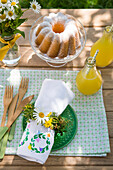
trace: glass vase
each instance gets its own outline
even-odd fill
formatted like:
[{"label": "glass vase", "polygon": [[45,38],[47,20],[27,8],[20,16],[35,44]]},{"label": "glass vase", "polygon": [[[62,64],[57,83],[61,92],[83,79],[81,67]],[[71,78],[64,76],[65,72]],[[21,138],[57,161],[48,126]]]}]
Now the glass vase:
[{"label": "glass vase", "polygon": [[[18,44],[17,43],[16,41],[14,45],[12,48],[9,49],[9,50],[2,61],[5,65],[11,67],[12,66],[16,66],[18,63],[20,59],[20,48]],[[3,40],[4,39],[7,43],[7,41],[11,41],[14,37],[14,35],[10,35],[12,36],[4,36]],[[5,44],[1,42],[0,43],[0,48],[1,48],[7,45],[8,44]]]}]

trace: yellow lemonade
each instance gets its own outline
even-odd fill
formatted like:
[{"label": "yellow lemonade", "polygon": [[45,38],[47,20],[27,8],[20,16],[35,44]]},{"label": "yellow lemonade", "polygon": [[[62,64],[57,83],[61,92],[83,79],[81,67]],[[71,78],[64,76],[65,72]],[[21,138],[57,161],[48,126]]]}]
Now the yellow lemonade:
[{"label": "yellow lemonade", "polygon": [[92,57],[97,49],[99,50],[99,52],[96,58],[96,65],[100,67],[104,67],[110,64],[113,60],[113,31],[111,27],[107,26],[104,31],[103,35],[100,39],[95,42],[91,49],[91,52],[90,54]]},{"label": "yellow lemonade", "polygon": [[91,95],[97,92],[101,87],[102,83],[102,79],[101,75],[96,68],[97,67],[93,64],[95,63],[90,63],[90,66],[89,63],[86,63],[85,67],[77,74],[76,80],[76,84],[79,91],[85,95]]}]

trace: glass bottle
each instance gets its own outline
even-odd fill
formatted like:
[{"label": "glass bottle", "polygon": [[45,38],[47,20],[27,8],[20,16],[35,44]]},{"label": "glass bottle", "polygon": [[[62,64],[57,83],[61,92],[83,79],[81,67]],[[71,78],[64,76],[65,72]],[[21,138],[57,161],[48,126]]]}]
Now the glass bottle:
[{"label": "glass bottle", "polygon": [[96,68],[96,60],[94,59],[92,63],[92,57],[88,57],[86,60],[86,63],[83,69],[77,74],[76,81],[76,85],[79,91],[85,95],[91,95],[95,93],[101,88],[102,82],[102,78],[100,73]]},{"label": "glass bottle", "polygon": [[91,55],[92,57],[97,49],[99,50],[99,53],[97,57],[96,58],[96,65],[100,67],[104,67],[110,64],[113,60],[113,25],[111,26],[107,26],[104,31],[103,34],[103,35],[100,39],[95,42],[91,49],[90,57]]},{"label": "glass bottle", "polygon": [[[2,61],[5,65],[10,67],[11,66],[16,66],[18,63],[20,59],[20,49],[16,42],[15,42],[14,46],[11,48],[9,50],[6,55]],[[14,35],[10,35],[12,36],[4,36],[3,40],[4,39],[6,41],[11,41],[14,37]],[[4,43],[0,42],[0,48],[1,48],[7,45],[8,44],[2,44]]]}]

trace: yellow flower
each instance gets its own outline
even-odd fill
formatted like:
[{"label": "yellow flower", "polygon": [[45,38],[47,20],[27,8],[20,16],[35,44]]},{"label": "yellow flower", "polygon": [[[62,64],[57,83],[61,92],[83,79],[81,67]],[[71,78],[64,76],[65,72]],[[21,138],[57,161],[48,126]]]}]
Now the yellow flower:
[{"label": "yellow flower", "polygon": [[11,2],[11,6],[19,7],[16,5],[19,4],[19,1],[17,0],[12,0]]},{"label": "yellow flower", "polygon": [[51,121],[52,117],[49,121],[45,120],[45,122],[44,126],[47,128],[49,128],[51,125],[52,119]]},{"label": "yellow flower", "polygon": [[49,112],[49,114],[45,117],[49,117],[52,113],[53,112]]},{"label": "yellow flower", "polygon": [[48,121],[51,123],[52,122],[52,118]]},{"label": "yellow flower", "polygon": [[13,11],[8,11],[8,14],[11,18],[13,15]]},{"label": "yellow flower", "polygon": [[0,0],[0,6],[2,6],[3,10],[6,6],[7,9],[8,4],[9,6],[10,0]]},{"label": "yellow flower", "polygon": [[43,112],[39,112],[39,116],[40,118],[44,118],[44,113]]},{"label": "yellow flower", "polygon": [[11,24],[7,23],[6,22],[5,27],[9,27],[9,25]]},{"label": "yellow flower", "polygon": [[6,18],[6,14],[5,13],[0,15],[0,19],[4,21]]},{"label": "yellow flower", "polygon": [[6,4],[7,2],[7,0],[1,0],[2,5],[3,4]]},{"label": "yellow flower", "polygon": [[34,4],[33,3],[32,7],[35,11],[36,9],[36,5]]},{"label": "yellow flower", "polygon": [[16,5],[16,2],[12,2],[11,5],[14,6]]},{"label": "yellow flower", "polygon": [[31,150],[31,145],[30,146],[29,144],[28,149]]}]

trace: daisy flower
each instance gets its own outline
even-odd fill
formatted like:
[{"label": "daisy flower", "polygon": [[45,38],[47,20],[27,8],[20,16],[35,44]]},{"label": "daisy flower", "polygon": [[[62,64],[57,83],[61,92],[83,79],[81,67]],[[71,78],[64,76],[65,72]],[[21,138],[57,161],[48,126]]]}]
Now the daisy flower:
[{"label": "daisy flower", "polygon": [[40,4],[37,4],[39,3],[35,1],[37,0],[32,0],[34,1],[30,2],[30,6],[33,11],[37,13],[39,13],[41,8]]},{"label": "daisy flower", "polygon": [[16,5],[20,3],[19,2],[18,0],[11,0],[11,6],[14,6],[19,7]]},{"label": "daisy flower", "polygon": [[46,117],[48,114],[48,112],[46,113],[39,111],[39,109],[37,108],[34,109],[35,113],[34,111],[33,115],[35,118],[37,122],[37,123],[41,123],[41,124],[45,123],[45,120],[48,120],[48,117]]},{"label": "daisy flower", "polygon": [[6,12],[5,10],[3,14],[0,14],[0,22],[2,22],[6,20]]},{"label": "daisy flower", "polygon": [[16,17],[16,15],[13,8],[11,7],[10,9],[9,7],[6,13],[6,18],[10,19],[9,20],[13,19],[13,21]]},{"label": "daisy flower", "polygon": [[3,8],[7,7],[9,5],[10,1],[11,0],[0,0],[0,6]]},{"label": "daisy flower", "polygon": [[0,13],[2,10],[2,6],[0,6]]}]

